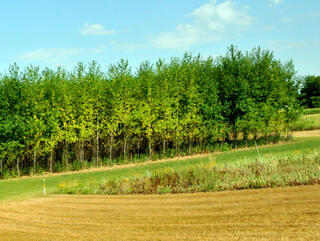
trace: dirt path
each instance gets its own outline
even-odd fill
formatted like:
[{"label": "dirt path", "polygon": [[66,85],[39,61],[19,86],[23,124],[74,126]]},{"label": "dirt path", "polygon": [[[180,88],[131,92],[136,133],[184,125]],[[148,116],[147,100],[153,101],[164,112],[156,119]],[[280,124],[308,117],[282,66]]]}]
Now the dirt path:
[{"label": "dirt path", "polygon": [[2,241],[11,240],[258,240],[320,240],[320,185],[296,187],[207,193],[163,195],[101,196],[67,196],[59,195],[25,201],[9,203],[0,205],[0,236]]}]

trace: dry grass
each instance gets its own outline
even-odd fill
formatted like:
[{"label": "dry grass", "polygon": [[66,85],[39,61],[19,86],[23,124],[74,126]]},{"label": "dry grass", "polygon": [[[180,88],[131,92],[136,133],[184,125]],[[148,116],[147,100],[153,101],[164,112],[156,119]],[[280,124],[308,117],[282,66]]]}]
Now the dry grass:
[{"label": "dry grass", "polygon": [[320,240],[320,185],[297,187],[208,193],[165,195],[98,196],[74,196],[58,195],[18,202],[4,203],[0,205],[0,234],[1,240],[257,240]]},{"label": "dry grass", "polygon": [[316,130],[312,130],[300,131],[293,131],[292,134],[294,137],[313,137],[320,136],[320,129]]}]

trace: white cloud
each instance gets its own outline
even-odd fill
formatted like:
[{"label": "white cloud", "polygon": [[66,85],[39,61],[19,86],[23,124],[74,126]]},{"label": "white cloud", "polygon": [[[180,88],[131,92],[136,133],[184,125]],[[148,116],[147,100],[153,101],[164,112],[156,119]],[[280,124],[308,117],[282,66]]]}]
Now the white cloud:
[{"label": "white cloud", "polygon": [[269,6],[277,5],[281,3],[283,0],[268,0],[269,4]]},{"label": "white cloud", "polygon": [[159,48],[167,48],[186,49],[193,45],[197,44],[208,43],[221,40],[225,38],[238,33],[249,28],[253,20],[254,19],[244,12],[244,8],[241,9],[238,5],[230,1],[226,1],[219,4],[216,3],[216,0],[211,0],[210,2],[201,6],[188,15],[193,20],[192,23],[186,24],[181,24],[177,25],[174,31],[163,33],[152,39],[154,45]]},{"label": "white cloud", "polygon": [[85,25],[84,23],[81,33],[84,35],[100,35],[98,36],[107,35],[111,35],[115,33],[115,31],[113,30],[106,30],[103,25],[95,24],[89,25],[87,22]]},{"label": "white cloud", "polygon": [[18,57],[19,60],[26,61],[41,61],[47,63],[52,63],[60,61],[70,57],[78,55],[83,53],[85,49],[75,48],[66,49],[62,48],[53,48],[49,49],[43,48],[37,50],[26,52],[19,56]]},{"label": "white cloud", "polygon": [[282,17],[281,20],[282,22],[287,23],[291,22],[294,20],[292,18],[286,17]]}]

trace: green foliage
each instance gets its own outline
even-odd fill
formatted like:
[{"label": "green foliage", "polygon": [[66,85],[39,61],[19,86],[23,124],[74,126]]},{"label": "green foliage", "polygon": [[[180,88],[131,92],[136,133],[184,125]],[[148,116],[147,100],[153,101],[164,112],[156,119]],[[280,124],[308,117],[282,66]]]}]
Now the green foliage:
[{"label": "green foliage", "polygon": [[314,96],[310,97],[311,106],[315,108],[320,108],[320,96]]},{"label": "green foliage", "polygon": [[312,108],[308,109],[303,109],[303,114],[305,115],[320,114],[320,108]]},{"label": "green foliage", "polygon": [[108,68],[107,73],[103,73],[95,61],[86,65],[80,62],[71,72],[59,67],[55,70],[47,69],[40,71],[38,67],[31,66],[21,71],[17,65],[10,66],[8,73],[3,75],[0,80],[0,169],[1,177],[12,175],[17,176],[46,170],[52,172],[67,170],[77,170],[87,166],[102,165],[107,158],[110,163],[121,163],[133,161],[138,156],[147,156],[151,160],[163,157],[204,152],[219,144],[222,150],[237,146],[239,141],[247,144],[261,136],[267,140],[287,132],[291,124],[299,115],[299,107],[296,98],[298,93],[294,80],[294,69],[291,61],[284,64],[274,58],[272,53],[258,48],[244,54],[232,45],[226,54],[216,59],[210,57],[206,59],[186,53],[182,58],[173,58],[169,63],[159,60],[154,64],[143,62],[134,74],[127,60],[121,60]]},{"label": "green foliage", "polygon": [[302,82],[302,87],[301,89],[299,98],[302,104],[303,105],[308,107],[309,108],[319,108],[320,106],[320,76],[306,76]]}]

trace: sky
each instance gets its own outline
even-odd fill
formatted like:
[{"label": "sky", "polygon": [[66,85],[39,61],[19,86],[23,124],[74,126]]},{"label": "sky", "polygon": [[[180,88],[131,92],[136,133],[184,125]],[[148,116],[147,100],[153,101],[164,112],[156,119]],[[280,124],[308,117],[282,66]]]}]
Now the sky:
[{"label": "sky", "polygon": [[154,63],[160,58],[169,61],[173,57],[181,57],[185,51],[205,58],[209,56],[215,57],[225,54],[228,47],[232,44],[236,45],[240,50],[247,51],[259,46],[263,49],[267,49],[273,51],[276,58],[284,62],[292,60],[298,75],[320,75],[320,0],[181,0],[93,0],[89,1],[81,0],[57,0],[53,1],[35,0],[12,0],[1,2],[0,27],[1,31],[0,44],[0,73],[6,72],[10,64],[16,63],[23,68],[29,65],[54,68],[61,66],[71,70],[79,61],[86,63],[95,60],[101,65],[103,70],[107,70],[110,64],[114,64],[121,59],[128,59],[129,63],[135,70],[141,62],[148,60]]}]

